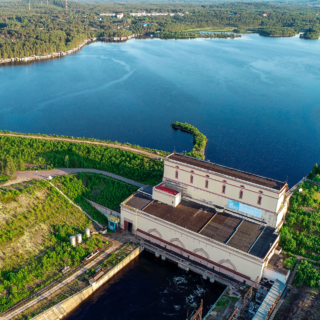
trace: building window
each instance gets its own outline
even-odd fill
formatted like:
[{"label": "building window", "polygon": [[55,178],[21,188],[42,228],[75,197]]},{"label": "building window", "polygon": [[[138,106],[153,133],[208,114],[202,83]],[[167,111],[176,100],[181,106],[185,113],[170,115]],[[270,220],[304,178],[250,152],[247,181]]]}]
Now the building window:
[{"label": "building window", "polygon": [[262,201],[262,197],[260,196],[259,195],[257,204],[260,205],[261,205]]},{"label": "building window", "polygon": [[205,182],[205,188],[208,188],[209,182],[207,179]]},{"label": "building window", "polygon": [[225,194],[226,188],[226,186],[224,184],[222,187],[222,193]]},{"label": "building window", "polygon": [[193,176],[191,174],[190,179],[190,183],[193,183]]},{"label": "building window", "polygon": [[240,190],[239,197],[239,199],[242,199],[243,197],[243,192],[244,191]]},{"label": "building window", "polygon": [[178,170],[176,170],[175,174],[175,178],[178,179]]}]

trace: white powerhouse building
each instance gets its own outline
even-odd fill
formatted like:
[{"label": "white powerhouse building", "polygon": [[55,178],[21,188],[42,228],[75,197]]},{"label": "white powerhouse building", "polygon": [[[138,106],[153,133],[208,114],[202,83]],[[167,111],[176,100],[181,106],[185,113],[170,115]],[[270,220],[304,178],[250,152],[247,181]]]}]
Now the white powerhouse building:
[{"label": "white powerhouse building", "polygon": [[217,272],[223,273],[240,281],[246,281],[249,285],[257,278],[265,277],[272,280],[278,279],[285,283],[290,272],[277,265],[279,258],[279,235],[276,231],[281,227],[286,214],[289,197],[285,195],[288,188],[287,183],[249,173],[186,156],[181,154],[173,153],[164,159],[164,173],[163,182],[156,187],[141,189],[131,196],[121,204],[121,227],[148,241],[195,261]]}]

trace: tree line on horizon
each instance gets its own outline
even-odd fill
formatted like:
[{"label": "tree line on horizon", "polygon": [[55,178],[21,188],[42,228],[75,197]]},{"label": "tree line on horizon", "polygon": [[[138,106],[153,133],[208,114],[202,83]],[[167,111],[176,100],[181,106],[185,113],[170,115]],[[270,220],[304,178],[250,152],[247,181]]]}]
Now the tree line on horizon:
[{"label": "tree line on horizon", "polygon": [[[320,34],[320,25],[319,8],[258,3],[192,4],[179,4],[171,3],[149,4],[87,4],[72,2],[68,4],[68,11],[65,10],[65,1],[59,0],[50,0],[48,7],[45,0],[41,8],[40,1],[31,1],[32,9],[29,13],[27,1],[0,2],[0,58],[10,58],[45,54],[67,50],[77,46],[87,38],[92,37],[106,37],[127,36],[133,34],[147,35],[160,33],[167,37],[171,34],[210,28],[216,29],[224,29],[237,32],[255,32],[265,36],[292,36],[301,31],[305,31],[302,37],[309,39],[317,39]],[[140,9],[149,12],[165,12],[180,13],[184,15],[164,16],[152,16],[134,17],[130,16],[130,12],[136,12]],[[108,12],[124,12],[124,18],[119,20],[115,17],[99,16]],[[147,27],[141,24],[148,23]]]}]

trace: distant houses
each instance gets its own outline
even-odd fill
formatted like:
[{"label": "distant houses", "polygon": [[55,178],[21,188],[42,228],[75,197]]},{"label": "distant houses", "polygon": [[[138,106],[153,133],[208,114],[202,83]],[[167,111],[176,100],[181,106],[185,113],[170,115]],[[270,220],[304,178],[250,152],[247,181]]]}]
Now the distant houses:
[{"label": "distant houses", "polygon": [[116,14],[114,13],[101,13],[100,16],[116,16]]},{"label": "distant houses", "polygon": [[122,19],[124,17],[124,13],[116,13],[118,14],[114,13],[101,13],[100,16],[104,16],[117,17],[118,19]]},{"label": "distant houses", "polygon": [[140,11],[136,13],[130,13],[130,15],[134,17],[149,16],[164,16],[168,15],[173,16],[177,14],[178,15],[182,16],[185,14],[181,13],[174,13],[162,12],[164,13],[158,12],[148,13],[145,11]]}]

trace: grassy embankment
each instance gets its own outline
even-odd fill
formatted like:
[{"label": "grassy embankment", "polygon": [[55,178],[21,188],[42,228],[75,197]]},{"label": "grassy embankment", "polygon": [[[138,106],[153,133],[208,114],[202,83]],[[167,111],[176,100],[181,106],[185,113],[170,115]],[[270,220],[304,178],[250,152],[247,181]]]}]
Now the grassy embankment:
[{"label": "grassy embankment", "polygon": [[107,225],[107,218],[100,213],[87,202],[86,198],[101,205],[114,210],[118,209],[121,202],[123,201],[136,191],[138,187],[120,181],[114,180],[98,174],[90,173],[80,173],[73,175],[68,175],[60,177],[55,177],[52,182],[74,202],[80,206],[84,210],[94,219],[103,225]]},{"label": "grassy embankment", "polygon": [[[89,239],[84,238],[84,244],[75,248],[69,246],[70,236],[79,233],[83,234],[86,227],[94,228],[91,222],[81,211],[71,204],[46,181],[33,181],[27,183],[15,185],[11,187],[3,188],[0,193],[0,266],[1,270],[0,277],[0,311],[4,311],[22,299],[27,297],[60,276],[62,268],[66,265],[71,266],[78,265],[85,256],[101,245],[100,235]],[[107,225],[107,218],[88,203],[86,198],[112,209],[117,209],[122,201],[136,191],[137,187],[96,174],[86,173],[54,178],[52,182],[77,204],[81,206],[92,218],[104,225]]]},{"label": "grassy embankment", "polygon": [[[294,283],[298,285],[302,284],[313,287],[320,287],[320,274],[319,270],[320,262],[320,187],[308,182],[303,182],[296,190],[292,196],[290,201],[290,205],[286,219],[286,223],[282,228],[280,232],[281,238],[280,244],[288,254],[285,260],[285,267],[293,270],[296,260],[295,255],[299,255],[305,257],[301,262],[294,280]],[[317,165],[313,169],[308,178],[316,181],[320,181],[320,170]],[[303,192],[298,192],[301,187]]]},{"label": "grassy embankment", "polygon": [[201,133],[198,129],[191,125],[187,123],[182,123],[177,121],[171,124],[171,125],[174,129],[178,129],[185,132],[189,133],[193,135],[193,142],[194,146],[192,151],[187,153],[186,154],[192,157],[204,159],[204,153],[207,142],[207,139],[205,135]]},{"label": "grassy embankment", "polygon": [[101,240],[98,235],[88,239],[84,238],[83,244],[74,248],[69,245],[70,236],[79,233],[84,233],[84,229],[88,227],[94,230],[92,223],[81,211],[71,204],[46,181],[30,182],[0,189],[0,311],[4,311],[36,291],[50,283],[55,279],[61,276],[61,271],[64,266],[77,266],[85,256],[101,245]]}]

